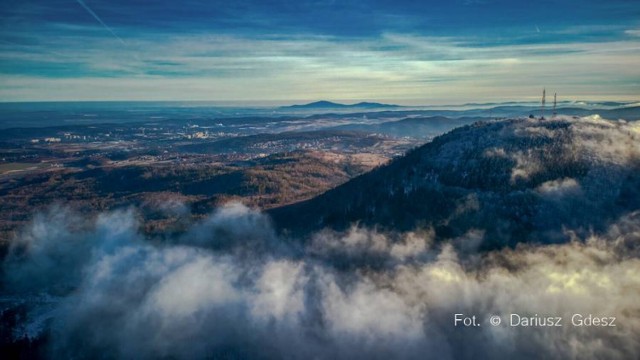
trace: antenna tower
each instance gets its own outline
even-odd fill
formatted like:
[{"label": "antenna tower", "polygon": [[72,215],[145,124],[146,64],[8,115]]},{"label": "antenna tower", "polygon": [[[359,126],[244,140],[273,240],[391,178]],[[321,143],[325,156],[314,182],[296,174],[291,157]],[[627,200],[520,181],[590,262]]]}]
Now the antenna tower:
[{"label": "antenna tower", "polygon": [[544,114],[546,98],[546,88],[544,88],[543,91],[541,103],[541,119],[544,120]]},{"label": "antenna tower", "polygon": [[554,118],[557,114],[556,109],[557,100],[556,102],[557,98],[557,93],[554,93],[554,97],[553,110],[553,116]]}]

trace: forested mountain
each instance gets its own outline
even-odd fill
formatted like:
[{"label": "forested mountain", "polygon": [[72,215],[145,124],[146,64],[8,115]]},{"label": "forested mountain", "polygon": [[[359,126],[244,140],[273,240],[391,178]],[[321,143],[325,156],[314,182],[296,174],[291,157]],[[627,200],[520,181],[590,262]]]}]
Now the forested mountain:
[{"label": "forested mountain", "polygon": [[611,221],[640,208],[640,128],[638,123],[615,122],[591,118],[578,119],[563,117],[554,120],[517,119],[476,123],[456,129],[388,164],[306,202],[276,209],[271,212],[275,222],[283,233],[299,234],[326,227],[344,229],[355,223],[392,230],[409,230],[419,227],[434,228],[439,239],[462,238],[472,233],[483,238],[476,245],[484,249],[515,245],[520,242],[554,243],[568,240],[573,232],[585,234],[604,230]]}]

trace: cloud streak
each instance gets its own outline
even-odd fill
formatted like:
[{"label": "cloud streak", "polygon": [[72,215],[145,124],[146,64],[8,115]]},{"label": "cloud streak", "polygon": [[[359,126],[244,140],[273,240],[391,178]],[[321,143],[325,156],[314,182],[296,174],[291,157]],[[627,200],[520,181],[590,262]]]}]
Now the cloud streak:
[{"label": "cloud streak", "polygon": [[[28,47],[19,51],[4,51],[1,60],[20,74],[0,74],[5,84],[0,97],[7,100],[33,97],[66,100],[130,99],[171,100],[257,100],[370,99],[413,100],[413,103],[455,103],[467,100],[506,100],[503,94],[508,93],[515,98],[531,96],[530,88],[563,79],[557,86],[559,93],[566,97],[631,97],[639,71],[632,64],[638,51],[637,41],[631,40],[612,43],[580,43],[560,45],[506,45],[477,47],[469,40],[412,36],[388,33],[375,40],[361,39],[343,40],[327,37],[246,38],[228,35],[213,36],[187,35],[159,39],[153,38],[133,39],[131,48],[113,49],[105,53],[104,48],[110,47],[108,38],[94,39],[89,43],[72,38],[63,38],[50,43],[62,56],[42,57]],[[48,83],[64,90],[51,92]],[[391,54],[386,48],[395,48]],[[596,92],[593,83],[599,84]]]}]

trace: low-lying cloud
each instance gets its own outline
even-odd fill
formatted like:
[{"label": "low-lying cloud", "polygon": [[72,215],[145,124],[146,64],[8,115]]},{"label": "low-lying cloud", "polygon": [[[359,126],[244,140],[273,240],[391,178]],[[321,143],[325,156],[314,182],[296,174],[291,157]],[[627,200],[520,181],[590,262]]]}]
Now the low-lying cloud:
[{"label": "low-lying cloud", "polygon": [[[483,254],[465,251],[458,243],[483,236],[474,230],[464,237],[445,242],[435,241],[432,230],[392,235],[358,227],[343,233],[322,231],[305,244],[277,237],[266,215],[236,204],[221,208],[177,239],[149,239],[140,233],[135,210],[115,211],[90,219],[59,208],[40,215],[18,236],[3,264],[3,293],[16,298],[47,298],[47,311],[42,311],[42,301],[32,301],[24,323],[14,328],[14,338],[38,335],[33,326],[41,325],[39,336],[48,334],[46,352],[50,357],[109,358],[441,358],[634,358],[640,354],[640,259],[640,213],[630,213],[611,226],[608,233],[559,245],[538,246],[530,245]],[[527,316],[563,316],[563,327],[509,327],[508,322],[511,312]],[[572,314],[616,317],[616,327],[573,327],[570,320]],[[477,316],[481,327],[453,326],[455,313]],[[501,315],[504,324],[493,327],[487,322],[489,315]],[[548,186],[551,192],[570,184],[570,179]]]}]

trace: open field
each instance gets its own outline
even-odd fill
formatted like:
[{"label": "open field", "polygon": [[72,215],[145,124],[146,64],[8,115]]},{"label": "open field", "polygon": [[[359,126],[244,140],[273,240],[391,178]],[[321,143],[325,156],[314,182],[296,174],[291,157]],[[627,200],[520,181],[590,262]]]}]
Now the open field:
[{"label": "open field", "polygon": [[0,165],[0,175],[29,170],[29,171],[34,170],[42,169],[50,166],[50,164],[42,163],[5,163]]}]

